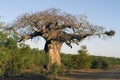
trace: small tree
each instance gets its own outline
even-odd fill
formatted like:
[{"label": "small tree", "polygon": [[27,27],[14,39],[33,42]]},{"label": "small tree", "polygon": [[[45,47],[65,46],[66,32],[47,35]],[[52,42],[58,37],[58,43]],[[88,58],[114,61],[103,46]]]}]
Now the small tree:
[{"label": "small tree", "polygon": [[72,63],[73,68],[82,69],[86,69],[91,67],[91,58],[88,53],[87,50],[86,46],[83,45],[83,47],[82,45],[80,50],[79,50],[77,55],[73,55],[71,62],[72,61],[73,61],[73,65]]},{"label": "small tree", "polygon": [[88,17],[84,16],[80,16],[80,17],[69,14],[64,12],[60,12],[60,11],[61,10],[52,8],[44,11],[33,13],[28,13],[24,14],[21,16],[19,16],[17,20],[12,24],[10,29],[14,31],[17,35],[21,36],[21,38],[19,42],[29,40],[27,39],[32,39],[34,37],[40,36],[44,38],[46,42],[45,45],[44,49],[49,55],[49,64],[51,65],[55,63],[58,63],[56,64],[61,65],[60,50],[62,46],[63,43],[66,43],[69,47],[73,48],[72,47],[71,43],[75,43],[77,44],[86,38],[92,36],[96,36],[94,35],[101,37],[103,35],[113,36],[114,35],[114,31],[113,30],[109,31],[104,31],[104,28],[102,26],[94,25],[90,23],[85,19]]}]

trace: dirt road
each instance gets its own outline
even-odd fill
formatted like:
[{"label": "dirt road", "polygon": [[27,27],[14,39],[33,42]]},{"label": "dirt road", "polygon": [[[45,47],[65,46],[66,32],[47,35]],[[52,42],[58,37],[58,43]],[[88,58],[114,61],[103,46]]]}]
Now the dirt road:
[{"label": "dirt road", "polygon": [[63,80],[120,80],[120,69],[114,69],[112,70],[92,70],[86,71],[88,70],[84,71],[74,71],[66,78],[60,79]]}]

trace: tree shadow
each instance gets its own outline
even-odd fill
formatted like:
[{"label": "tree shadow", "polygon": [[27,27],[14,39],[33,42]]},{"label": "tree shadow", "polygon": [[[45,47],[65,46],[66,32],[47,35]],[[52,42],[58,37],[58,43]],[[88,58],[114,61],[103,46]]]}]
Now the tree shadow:
[{"label": "tree shadow", "polygon": [[23,74],[25,75],[12,76],[1,78],[0,79],[1,80],[49,80],[51,79],[47,78],[47,76],[40,75],[34,74]]}]

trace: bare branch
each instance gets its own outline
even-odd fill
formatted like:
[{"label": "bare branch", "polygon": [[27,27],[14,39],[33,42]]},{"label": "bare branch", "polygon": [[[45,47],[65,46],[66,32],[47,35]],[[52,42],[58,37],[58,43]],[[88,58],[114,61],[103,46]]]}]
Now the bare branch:
[{"label": "bare branch", "polygon": [[104,30],[104,28],[102,26],[94,25],[88,22],[87,20],[87,16],[82,15],[82,16],[79,17],[68,13],[62,12],[61,13],[59,9],[52,8],[44,11],[28,14],[29,13],[23,14],[24,15],[18,17],[18,19],[14,22],[12,26],[14,27],[13,31],[18,35],[21,34],[22,38],[21,40],[25,40],[30,39],[37,36],[42,36],[47,41],[54,40],[59,41],[63,43],[65,42],[67,45],[71,47],[71,43],[75,43],[78,44],[78,42],[79,42],[90,36],[98,36],[100,37],[104,35],[112,36],[116,33],[112,30],[109,32]]}]

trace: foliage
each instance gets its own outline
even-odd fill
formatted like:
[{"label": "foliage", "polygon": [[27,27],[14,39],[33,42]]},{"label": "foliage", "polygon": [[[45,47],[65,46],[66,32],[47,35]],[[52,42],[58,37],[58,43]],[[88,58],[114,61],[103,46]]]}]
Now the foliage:
[{"label": "foliage", "polygon": [[92,60],[92,66],[90,67],[94,68],[105,69],[112,67],[116,65],[120,65],[120,58],[111,57],[99,56],[91,56]]},{"label": "foliage", "polygon": [[[22,37],[21,38],[19,41],[19,42],[29,40],[27,39],[32,39],[39,36],[43,37],[46,41],[44,50],[50,54],[49,56],[50,58],[49,63],[53,64],[53,63],[57,62],[60,66],[61,65],[60,58],[60,50],[63,43],[64,43],[68,46],[72,48],[72,45],[70,44],[74,43],[78,45],[79,43],[80,42],[86,38],[92,36],[96,36],[100,37],[105,35],[110,36],[114,36],[115,32],[114,30],[106,31],[105,32],[104,27],[98,25],[94,25],[87,21],[87,16],[84,15],[80,16],[73,15],[69,13],[63,12],[62,12],[58,9],[53,8],[51,9],[50,9],[38,12],[32,13],[27,13],[22,15],[18,17],[18,19],[11,24],[9,28],[6,28],[6,30],[10,30],[14,32],[16,34]],[[50,55],[53,54],[57,54],[55,53],[56,51],[58,55]],[[81,56],[84,54],[80,54],[77,56]],[[53,48],[53,45],[57,45],[55,46]],[[78,65],[78,64],[79,63],[75,64]],[[86,62],[85,64],[87,64]],[[54,51],[51,51],[52,50]]]},{"label": "foliage", "polygon": [[93,56],[88,54],[87,51],[86,47],[85,46],[81,46],[83,47],[78,51],[78,54],[64,54],[62,53],[61,55],[62,59],[61,57],[63,65],[68,69],[68,68],[73,69],[84,69],[88,68],[99,69],[107,69],[116,65],[120,65],[120,58],[111,57],[99,56]]},{"label": "foliage", "polygon": [[66,68],[77,69],[86,69],[91,67],[91,58],[88,53],[87,50],[86,46],[81,46],[81,48],[78,52],[78,54],[61,54],[62,59],[62,63]]},{"label": "foliage", "polygon": [[69,54],[61,53],[61,61],[63,66],[67,68],[66,69],[72,68],[72,61],[71,60],[72,54]]},{"label": "foliage", "polygon": [[109,67],[109,63],[105,60],[100,59],[96,59],[92,61],[92,66],[91,67],[95,69],[107,69]]},{"label": "foliage", "polygon": [[[6,43],[2,43],[4,44],[0,46],[0,75],[1,77],[8,76],[16,75],[27,72],[32,73],[42,73],[44,70],[44,66],[47,65],[48,61],[48,56],[44,51],[40,51],[37,49],[30,49],[30,47],[26,45],[24,47],[18,48],[16,44],[16,41],[12,38],[5,38],[6,34],[1,33],[2,37],[7,40],[3,40]],[[66,73],[70,71],[70,69],[84,69],[89,68],[102,69],[106,69],[110,67],[111,66],[116,65],[120,65],[120,59],[118,58],[110,57],[94,56],[90,56],[87,52],[87,50],[84,45],[78,52],[78,54],[66,54],[62,53],[61,55],[62,59],[62,68],[60,67],[56,64],[53,65],[50,71],[50,73],[56,75]],[[0,40],[2,41],[2,39]]]},{"label": "foliage", "polygon": [[52,66],[52,67],[49,72],[49,73],[53,74],[57,76],[60,71],[61,71],[60,66],[56,63],[55,62]]},{"label": "foliage", "polygon": [[[67,65],[68,68],[74,68],[74,69],[86,69],[86,68],[90,68],[91,65],[91,58],[89,57],[89,54],[87,53],[87,49],[86,48],[83,48],[83,46],[81,47],[81,49],[78,51],[78,54],[74,54],[74,55],[68,55],[68,56],[66,56],[65,60],[66,59],[65,62],[63,61],[64,65],[66,66]],[[67,57],[69,57],[67,58]],[[84,47],[85,47],[85,46]],[[69,59],[68,59],[69,58]]]},{"label": "foliage", "polygon": [[[5,38],[7,37],[6,34],[1,33],[0,35],[2,39],[0,39],[2,45],[0,45],[0,74],[1,78],[3,76],[10,76],[19,74],[23,72],[24,72],[25,69],[30,69],[32,73],[33,70],[34,72],[34,67],[37,66],[35,67],[39,67],[39,69],[43,69],[43,67],[46,63],[47,64],[48,61],[47,56],[43,51],[39,51],[38,49],[30,49],[30,47],[29,46],[25,46],[22,48],[18,48],[15,39],[11,38]],[[3,39],[4,37],[4,41]]]},{"label": "foliage", "polygon": [[[3,77],[9,76],[18,75],[22,73],[28,72],[29,73],[42,73],[44,70],[44,66],[47,65],[48,61],[48,56],[44,51],[40,51],[37,49],[30,49],[29,45],[21,44],[23,46],[19,47],[18,48],[17,42],[15,41],[17,41],[16,37],[8,37],[9,35],[2,32],[0,32],[0,76]],[[87,51],[87,48],[84,46],[82,46],[80,50],[79,49],[78,54],[61,54],[62,58],[61,60],[62,62],[62,67],[60,67],[56,64],[53,64],[53,65],[50,71],[51,74],[58,75],[59,73],[61,74],[65,72],[65,69],[67,74],[67,70],[74,69],[80,69],[93,68],[97,69],[95,68],[105,69],[109,68],[109,66],[117,65],[119,64],[120,66],[120,60],[119,58],[109,57],[94,56],[90,56]]]}]

